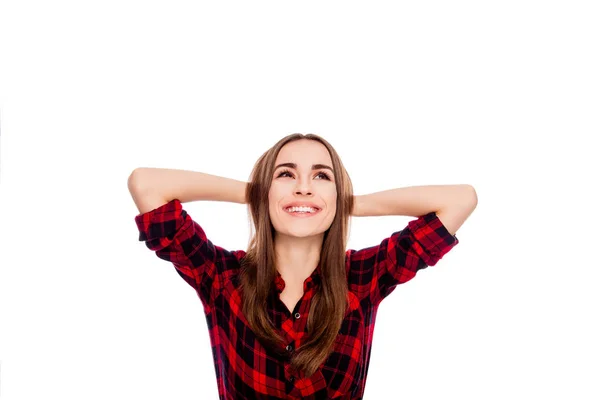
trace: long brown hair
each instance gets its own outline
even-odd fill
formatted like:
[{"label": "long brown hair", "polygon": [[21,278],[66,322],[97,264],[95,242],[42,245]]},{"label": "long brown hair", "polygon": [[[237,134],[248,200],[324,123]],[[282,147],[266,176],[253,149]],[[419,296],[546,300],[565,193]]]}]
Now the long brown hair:
[{"label": "long brown hair", "polygon": [[251,236],[245,258],[241,259],[240,281],[243,303],[242,310],[252,330],[263,345],[283,357],[290,357],[285,351],[283,339],[277,332],[268,315],[266,306],[269,294],[277,274],[275,263],[274,230],[270,219],[268,198],[277,156],[284,145],[292,141],[306,139],[318,141],[326,147],[332,159],[337,193],[336,213],[330,227],[324,234],[320,255],[321,279],[311,303],[307,324],[308,333],[306,342],[295,350],[290,360],[292,368],[297,371],[304,371],[305,376],[311,376],[328,357],[341,327],[348,304],[347,299],[348,289],[345,265],[345,250],[349,235],[350,217],[354,201],[352,184],[348,174],[335,150],[326,140],[315,134],[304,134],[296,133],[284,137],[262,155],[255,164],[248,183],[246,193],[251,231],[253,224],[255,231]]}]

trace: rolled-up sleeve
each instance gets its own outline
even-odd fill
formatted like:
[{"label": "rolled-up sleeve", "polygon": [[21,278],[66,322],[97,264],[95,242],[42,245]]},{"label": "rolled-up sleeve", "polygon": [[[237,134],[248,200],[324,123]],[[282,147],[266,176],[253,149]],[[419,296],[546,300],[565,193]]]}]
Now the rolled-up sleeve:
[{"label": "rolled-up sleeve", "polygon": [[414,220],[410,221],[406,227],[386,238],[378,245],[360,250],[348,250],[349,274],[349,286],[359,294],[359,298],[369,296],[371,303],[376,306],[395,289],[397,285],[409,281],[416,275],[417,271],[434,265],[459,242],[458,238],[449,232],[433,211]]},{"label": "rolled-up sleeve", "polygon": [[206,306],[210,304],[212,291],[220,286],[218,264],[230,259],[235,259],[231,252],[214,245],[207,237],[201,226],[182,208],[182,204],[177,198],[147,213],[137,215],[135,219],[139,232],[139,241],[144,241],[147,247],[156,253],[158,257],[172,263],[181,277],[198,292],[199,297]]}]

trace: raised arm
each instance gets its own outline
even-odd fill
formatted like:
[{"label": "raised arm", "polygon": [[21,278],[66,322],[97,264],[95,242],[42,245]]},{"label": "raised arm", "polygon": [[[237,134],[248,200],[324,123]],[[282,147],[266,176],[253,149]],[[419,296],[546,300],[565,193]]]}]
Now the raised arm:
[{"label": "raised arm", "polygon": [[420,269],[435,265],[445,254],[458,244],[456,232],[473,211],[477,204],[477,196],[474,189],[469,185],[433,185],[398,188],[355,197],[353,216],[369,216],[402,215],[418,217],[401,230],[382,240],[380,244],[359,250],[348,250],[349,274],[349,282],[352,290],[359,294],[360,299],[368,297],[372,305],[376,306],[394,290],[396,286],[412,279]]},{"label": "raised arm", "polygon": [[245,204],[245,194],[247,183],[242,181],[195,171],[171,169],[149,168],[141,167],[135,169],[128,178],[128,188],[140,213],[146,213],[174,199],[178,199],[182,203],[205,200],[212,201],[222,201]]},{"label": "raised arm", "polygon": [[477,205],[477,195],[475,190],[471,185],[461,184],[457,185],[435,185],[402,187],[364,195],[356,196],[352,216],[377,216],[396,215],[420,217],[431,212],[435,212],[443,224],[453,236],[474,210]]},{"label": "raised arm", "polygon": [[140,214],[134,218],[139,231],[139,241],[144,241],[147,247],[156,253],[158,257],[172,263],[181,277],[196,290],[205,307],[205,311],[209,312],[213,300],[223,286],[239,267],[239,261],[245,254],[244,250],[230,251],[214,244],[207,236],[204,230],[183,208],[181,203],[199,200],[226,201],[244,204],[246,183],[227,178],[191,171],[169,169],[139,168],[132,172],[128,180],[128,187]]}]

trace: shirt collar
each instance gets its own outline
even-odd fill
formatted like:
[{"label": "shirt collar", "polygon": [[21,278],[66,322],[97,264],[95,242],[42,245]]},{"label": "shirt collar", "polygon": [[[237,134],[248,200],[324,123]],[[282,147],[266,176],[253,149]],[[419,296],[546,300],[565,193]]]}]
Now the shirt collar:
[{"label": "shirt collar", "polygon": [[[309,277],[305,279],[304,284],[304,292],[305,292],[317,284],[321,282],[321,267],[319,262],[317,267]],[[285,286],[285,282],[278,271],[276,271],[276,275],[274,283],[275,283],[276,293],[280,293],[284,290]]]}]

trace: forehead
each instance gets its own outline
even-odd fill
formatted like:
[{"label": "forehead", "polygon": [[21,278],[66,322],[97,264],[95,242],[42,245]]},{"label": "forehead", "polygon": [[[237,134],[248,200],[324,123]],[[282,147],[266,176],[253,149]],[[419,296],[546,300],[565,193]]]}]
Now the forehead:
[{"label": "forehead", "polygon": [[322,143],[312,140],[301,139],[288,143],[281,148],[276,160],[276,165],[286,162],[292,162],[297,163],[299,168],[303,165],[324,164],[332,166],[332,161],[329,153],[326,147]]}]

